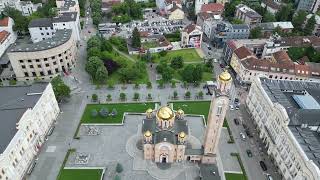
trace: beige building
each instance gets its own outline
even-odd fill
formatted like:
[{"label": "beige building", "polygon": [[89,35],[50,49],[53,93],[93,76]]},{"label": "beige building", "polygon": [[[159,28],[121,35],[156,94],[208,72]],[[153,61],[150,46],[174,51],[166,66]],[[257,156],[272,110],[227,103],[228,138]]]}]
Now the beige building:
[{"label": "beige building", "polygon": [[236,6],[235,17],[241,20],[245,23],[249,25],[253,25],[261,22],[262,18],[263,17],[254,10],[247,6],[243,4],[240,4]]},{"label": "beige building", "polygon": [[311,82],[280,80],[273,80],[262,77],[256,77],[248,95],[246,101],[247,107],[252,116],[253,121],[259,133],[259,137],[263,140],[268,154],[282,176],[283,180],[320,180],[320,134],[319,136],[320,128],[319,124],[320,108],[320,83]]},{"label": "beige building", "polygon": [[185,27],[183,31],[181,33],[181,46],[185,48],[201,48],[202,37],[203,33],[201,27],[195,24],[189,24],[189,25]]},{"label": "beige building", "polygon": [[211,102],[208,118],[208,123],[206,129],[203,148],[199,149],[192,149],[186,145],[189,143],[190,131],[187,122],[184,118],[184,114],[183,110],[174,111],[171,107],[165,106],[155,110],[149,109],[146,112],[146,117],[142,123],[142,135],[144,159],[153,161],[157,163],[171,163],[185,161],[190,161],[199,162],[207,164],[216,164],[216,159],[220,135],[226,113],[229,106],[229,98],[232,82],[231,75],[225,71],[219,77],[217,86]]},{"label": "beige building", "polygon": [[53,37],[36,43],[30,44],[22,44],[16,45],[12,47],[8,51],[8,56],[17,80],[20,81],[26,81],[38,79],[43,80],[49,80],[62,72],[67,73],[75,65],[77,52],[76,45],[76,41],[72,35],[72,30],[67,29],[63,30],[57,30]]},{"label": "beige building", "polygon": [[183,20],[185,15],[184,16],[184,11],[179,7],[178,6],[174,6],[174,7],[168,10],[168,19],[171,20]]}]

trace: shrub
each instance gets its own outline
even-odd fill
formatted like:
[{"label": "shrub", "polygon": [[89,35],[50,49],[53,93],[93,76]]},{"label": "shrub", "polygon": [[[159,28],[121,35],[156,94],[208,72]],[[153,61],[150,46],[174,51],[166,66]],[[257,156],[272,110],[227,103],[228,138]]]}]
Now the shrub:
[{"label": "shrub", "polygon": [[121,100],[125,100],[126,98],[126,94],[124,93],[120,93],[120,98]]},{"label": "shrub", "polygon": [[161,79],[159,82],[159,88],[163,88],[164,87],[164,83]]},{"label": "shrub", "polygon": [[121,164],[119,163],[117,163],[116,167],[116,171],[117,173],[121,173],[123,170],[123,168]]},{"label": "shrub", "polygon": [[137,93],[134,93],[134,99],[137,100],[139,99],[139,93],[135,92]]},{"label": "shrub", "polygon": [[176,87],[176,84],[173,80],[171,83],[171,87],[174,88]]},{"label": "shrub", "polygon": [[108,109],[104,108],[101,108],[100,112],[99,110],[99,114],[103,117],[107,117],[109,113]]},{"label": "shrub", "polygon": [[114,180],[121,180],[121,177],[118,175],[117,174],[114,178]]},{"label": "shrub", "polygon": [[113,89],[114,87],[114,83],[110,81],[109,83],[108,81],[108,85],[107,85],[109,89]]},{"label": "shrub", "polygon": [[92,117],[96,117],[98,114],[98,113],[96,109],[92,109],[91,111],[91,115]]},{"label": "shrub", "polygon": [[117,114],[117,110],[114,108],[113,107],[111,114],[113,115],[111,116],[116,116]]},{"label": "shrub", "polygon": [[98,99],[98,95],[96,94],[92,94],[92,99],[93,101],[97,101]]},{"label": "shrub", "polygon": [[151,82],[147,82],[147,88],[150,88],[148,89],[152,88],[152,83]]},{"label": "shrub", "polygon": [[119,68],[120,68],[120,66],[117,62],[112,60],[113,59],[105,59],[107,60],[103,60],[103,63],[106,68],[108,72],[108,75],[112,74],[114,72]]},{"label": "shrub", "polygon": [[198,97],[201,98],[203,97],[203,92],[201,90],[198,94]]},{"label": "shrub", "polygon": [[149,92],[147,96],[149,98],[147,99],[152,99],[152,96]]},{"label": "shrub", "polygon": [[187,98],[190,98],[191,94],[190,91],[187,91],[185,94],[186,99]]},{"label": "shrub", "polygon": [[162,51],[158,53],[160,54],[159,55],[162,57],[166,56],[168,52],[166,51]]},{"label": "shrub", "polygon": [[174,91],[173,96],[175,98],[179,97],[178,96],[178,95],[177,91]]},{"label": "shrub", "polygon": [[12,80],[9,81],[9,85],[16,85],[17,81],[12,79]]}]

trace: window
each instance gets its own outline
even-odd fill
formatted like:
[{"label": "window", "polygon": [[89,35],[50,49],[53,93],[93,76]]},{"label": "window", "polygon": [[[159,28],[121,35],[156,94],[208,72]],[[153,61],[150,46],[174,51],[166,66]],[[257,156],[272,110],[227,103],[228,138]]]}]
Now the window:
[{"label": "window", "polygon": [[50,67],[49,66],[48,62],[47,64],[45,64],[46,67]]},{"label": "window", "polygon": [[65,23],[63,23],[63,26],[65,26]]},{"label": "window", "polygon": [[56,65],[58,63],[55,61],[54,60],[53,65]]},{"label": "window", "polygon": [[29,74],[26,72],[24,73],[25,77],[29,77]]},{"label": "window", "polygon": [[52,56],[51,59],[55,59],[55,56]]},{"label": "window", "polygon": [[41,68],[41,65],[37,65],[38,68]]},{"label": "window", "polygon": [[61,57],[61,54],[57,55],[60,57]]},{"label": "window", "polygon": [[41,35],[44,35],[44,33],[41,33]]},{"label": "window", "polygon": [[48,31],[46,34],[49,35]]},{"label": "window", "polygon": [[34,68],[33,65],[28,66],[31,68]]},{"label": "window", "polygon": [[38,59],[36,59],[36,62],[40,62],[40,60]]},{"label": "window", "polygon": [[51,70],[49,70],[48,73],[50,76],[52,74]]},{"label": "window", "polygon": [[24,69],[27,67],[24,65],[21,66],[23,70]]},{"label": "window", "polygon": [[217,116],[221,115],[222,113],[222,106],[218,106],[217,109]]},{"label": "window", "polygon": [[60,62],[63,62],[62,58],[61,60],[60,58]]},{"label": "window", "polygon": [[38,28],[41,30],[42,30],[42,27]]},{"label": "window", "polygon": [[44,58],[44,61],[47,61],[47,58]]},{"label": "window", "polygon": [[35,77],[36,77],[36,73],[34,72],[32,72],[32,76]]},{"label": "window", "polygon": [[43,76],[44,76],[44,74],[41,70],[40,75]]},{"label": "window", "polygon": [[45,27],[45,31],[46,30],[49,28]]},{"label": "window", "polygon": [[33,62],[30,60],[28,60],[28,62]]},{"label": "window", "polygon": [[55,68],[55,72],[58,73],[59,72],[58,68]]},{"label": "window", "polygon": [[23,63],[23,60],[19,60],[20,63]]}]

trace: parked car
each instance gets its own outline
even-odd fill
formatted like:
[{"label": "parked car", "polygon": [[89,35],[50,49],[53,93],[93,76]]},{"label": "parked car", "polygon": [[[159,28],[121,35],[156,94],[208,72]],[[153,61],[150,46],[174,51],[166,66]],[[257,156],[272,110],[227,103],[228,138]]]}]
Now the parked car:
[{"label": "parked car", "polygon": [[245,125],[244,123],[242,124],[244,129],[247,129],[246,123]]},{"label": "parked car", "polygon": [[230,110],[234,110],[234,106],[232,104],[228,106],[230,107]]},{"label": "parked car", "polygon": [[246,152],[248,156],[248,157],[252,157],[252,154],[251,150],[246,150]]},{"label": "parked car", "polygon": [[236,117],[234,120],[234,123],[237,125],[239,125],[239,121]]},{"label": "parked car", "polygon": [[235,98],[234,103],[236,104],[240,104],[240,102],[238,98]]},{"label": "parked car", "polygon": [[262,161],[259,162],[259,163],[263,171],[266,171],[267,169],[267,168],[266,164]]},{"label": "parked car", "polygon": [[221,66],[219,67],[224,68],[224,65],[222,64],[219,65]]},{"label": "parked car", "polygon": [[240,136],[242,140],[245,140],[246,138],[244,134],[245,133],[240,133]]},{"label": "parked car", "polygon": [[207,46],[208,50],[209,50],[213,49],[209,46]]},{"label": "parked car", "polygon": [[235,105],[235,109],[238,110],[240,109],[240,106],[239,105]]}]

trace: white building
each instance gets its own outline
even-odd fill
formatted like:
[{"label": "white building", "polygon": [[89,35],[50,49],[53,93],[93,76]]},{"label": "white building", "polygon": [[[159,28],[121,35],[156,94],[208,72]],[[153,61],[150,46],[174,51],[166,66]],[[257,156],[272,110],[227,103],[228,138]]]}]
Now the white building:
[{"label": "white building", "polygon": [[18,81],[31,81],[37,79],[45,80],[49,80],[58,75],[62,73],[66,73],[75,66],[77,54],[76,40],[72,34],[72,30],[68,29],[63,30],[57,30],[52,38],[47,39],[33,44],[19,44],[12,46],[8,50],[7,54],[9,58],[12,68]]},{"label": "white building", "polygon": [[319,124],[320,108],[319,102],[320,100],[320,83],[312,82],[291,81],[283,80],[272,80],[262,77],[256,77],[252,85],[248,96],[246,100],[247,107],[259,132],[259,136],[263,141],[267,149],[267,152],[278,169],[284,180],[320,180],[320,144]]},{"label": "white building", "polygon": [[1,57],[9,46],[16,41],[17,37],[14,31],[13,32],[13,27],[14,23],[13,19],[9,17],[6,17],[0,20],[0,57]]},{"label": "white building", "polygon": [[50,83],[38,83],[28,86],[6,87],[0,87],[0,115],[1,119],[0,134],[0,180],[21,180],[23,178],[36,155],[38,154],[39,150],[45,141],[47,135],[50,131],[60,111],[52,87]]},{"label": "white building", "polygon": [[245,23],[249,25],[251,25],[256,24],[261,22],[262,18],[263,17],[254,10],[247,6],[243,4],[240,4],[236,6],[235,17],[241,20]]},{"label": "white building", "polygon": [[56,0],[56,5],[60,13],[65,12],[77,12],[79,16],[80,14],[80,9],[78,0]]},{"label": "white building", "polygon": [[31,38],[34,43],[50,38],[54,35],[57,30],[64,29],[72,29],[74,38],[78,41],[80,41],[80,31],[81,31],[80,27],[80,23],[79,16],[77,12],[62,12],[64,13],[59,13],[59,15],[53,18],[44,18],[36,19],[32,20],[29,24],[29,30],[31,37]]},{"label": "white building", "polygon": [[207,0],[195,0],[195,14],[197,15],[201,10],[202,5],[207,4],[210,2]]},{"label": "white building", "polygon": [[4,7],[9,7],[14,8],[22,12],[22,15],[26,16],[30,16],[33,12],[36,12],[38,8],[42,6],[42,4],[40,3],[34,4],[30,1],[11,0],[0,0],[0,12],[1,12],[6,8]]}]

